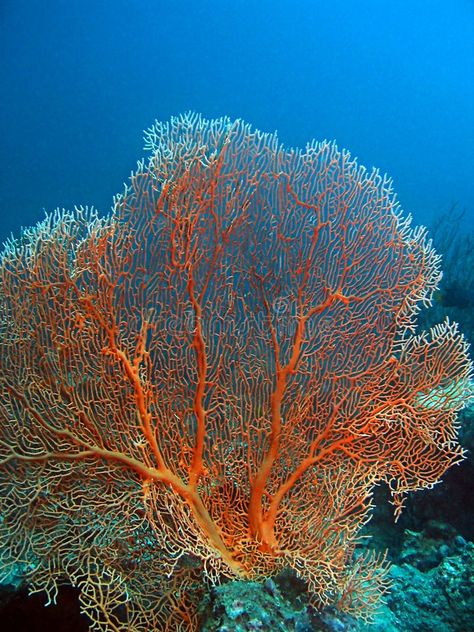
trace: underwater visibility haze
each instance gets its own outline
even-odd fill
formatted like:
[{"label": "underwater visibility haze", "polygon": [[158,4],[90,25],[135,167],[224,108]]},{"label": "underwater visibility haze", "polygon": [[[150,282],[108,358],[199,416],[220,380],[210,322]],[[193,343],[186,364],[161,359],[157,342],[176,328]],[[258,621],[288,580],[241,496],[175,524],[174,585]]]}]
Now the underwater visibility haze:
[{"label": "underwater visibility haze", "polygon": [[60,628],[109,632],[252,630],[474,630],[474,569],[472,371],[469,341],[474,339],[474,109],[474,8],[470,2],[244,2],[51,2],[5,2],[0,9],[2,98],[0,314],[0,578],[6,594],[0,605],[5,630]]}]

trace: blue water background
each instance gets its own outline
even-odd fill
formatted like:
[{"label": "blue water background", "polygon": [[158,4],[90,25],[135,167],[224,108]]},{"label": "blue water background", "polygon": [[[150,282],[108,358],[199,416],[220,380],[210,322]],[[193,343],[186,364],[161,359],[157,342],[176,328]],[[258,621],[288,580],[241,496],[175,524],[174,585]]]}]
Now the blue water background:
[{"label": "blue water background", "polygon": [[283,143],[297,147],[312,138],[334,139],[368,167],[376,166],[393,177],[400,201],[419,223],[430,223],[434,214],[448,210],[453,201],[466,211],[467,221],[474,225],[474,1],[402,0],[395,2],[380,0],[251,0],[194,1],[122,0],[0,0],[0,240],[35,222],[58,206],[93,205],[105,213],[142,153],[142,130],[153,122],[187,110],[197,110],[210,117],[225,115],[242,118],[265,131],[277,130]]}]

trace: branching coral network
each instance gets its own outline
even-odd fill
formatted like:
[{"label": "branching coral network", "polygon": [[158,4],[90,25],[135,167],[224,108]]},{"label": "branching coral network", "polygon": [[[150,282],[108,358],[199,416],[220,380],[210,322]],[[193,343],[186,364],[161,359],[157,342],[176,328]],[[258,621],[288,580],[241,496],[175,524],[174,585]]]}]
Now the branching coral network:
[{"label": "branching coral network", "polygon": [[311,143],[303,150],[285,150],[274,135],[260,133],[241,121],[207,120],[191,113],[154,126],[145,134],[150,160],[141,163],[107,219],[83,209],[56,213],[6,246],[0,262],[0,487],[0,542],[3,568],[20,567],[33,590],[44,590],[52,601],[60,583],[76,584],[93,631],[196,630],[196,605],[205,584],[235,577],[262,579],[290,566],[306,581],[316,604],[332,603],[366,617],[386,585],[384,561],[356,553],[359,532],[370,516],[372,487],[383,480],[388,484],[398,513],[407,491],[431,486],[464,455],[457,441],[457,414],[469,392],[470,365],[466,342],[448,321],[419,336],[414,331],[419,304],[429,302],[439,280],[439,260],[423,229],[413,228],[400,211],[387,178],[364,169],[332,143]]}]

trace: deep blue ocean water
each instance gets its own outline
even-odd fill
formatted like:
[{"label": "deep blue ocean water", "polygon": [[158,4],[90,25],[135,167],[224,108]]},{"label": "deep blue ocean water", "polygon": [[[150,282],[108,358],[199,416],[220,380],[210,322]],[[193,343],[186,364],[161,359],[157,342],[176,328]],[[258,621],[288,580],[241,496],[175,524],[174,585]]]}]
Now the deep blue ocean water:
[{"label": "deep blue ocean water", "polygon": [[418,223],[430,223],[434,214],[447,211],[453,202],[466,211],[467,221],[474,225],[474,6],[473,0],[402,0],[397,2],[336,0],[184,0],[0,0],[0,239],[42,218],[45,210],[91,204],[105,213],[142,153],[142,131],[157,118],[164,119],[187,110],[197,110],[209,117],[224,115],[242,118],[265,131],[277,131],[285,145],[304,145],[309,139],[334,139],[368,167],[375,165],[392,176],[403,208],[412,213]]},{"label": "deep blue ocean water", "polygon": [[[77,0],[0,0],[0,242],[59,207],[94,206],[105,214],[143,153],[142,131],[158,120],[192,110],[211,118],[224,115],[241,118],[264,131],[276,131],[286,146],[303,146],[311,139],[333,139],[369,168],[375,166],[392,177],[402,208],[414,216],[415,223],[434,224],[438,215],[456,219],[463,212],[462,228],[453,234],[467,237],[474,228],[474,0]],[[442,320],[446,314],[459,321],[468,338],[474,343],[474,235],[450,249],[449,219],[440,226],[446,265],[451,274],[437,296],[431,321],[425,317],[424,325]],[[465,442],[470,454],[463,467],[448,473],[445,491],[422,502],[418,525],[433,516],[451,520],[460,550],[445,548],[444,558],[457,554],[472,537],[473,448],[471,412],[465,419]],[[42,600],[37,612],[32,609],[27,623],[39,630],[55,627],[39,621],[44,611]],[[22,603],[9,621],[2,617],[2,629],[19,631],[19,613],[26,609]],[[65,605],[68,615],[77,604],[75,594]],[[463,620],[448,631],[468,632]],[[433,611],[445,614],[433,596]],[[469,588],[459,571],[459,586]],[[420,584],[409,591],[422,593]]]}]

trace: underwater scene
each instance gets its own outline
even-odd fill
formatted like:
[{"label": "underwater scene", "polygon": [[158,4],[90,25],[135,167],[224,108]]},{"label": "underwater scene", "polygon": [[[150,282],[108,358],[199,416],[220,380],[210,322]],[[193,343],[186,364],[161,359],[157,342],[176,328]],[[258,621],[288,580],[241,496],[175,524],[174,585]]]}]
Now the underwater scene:
[{"label": "underwater scene", "polygon": [[261,0],[115,0],[5,0],[0,4],[1,98],[0,277],[0,629],[5,632],[50,631],[69,632],[474,632],[474,199],[474,5],[468,1]]}]

